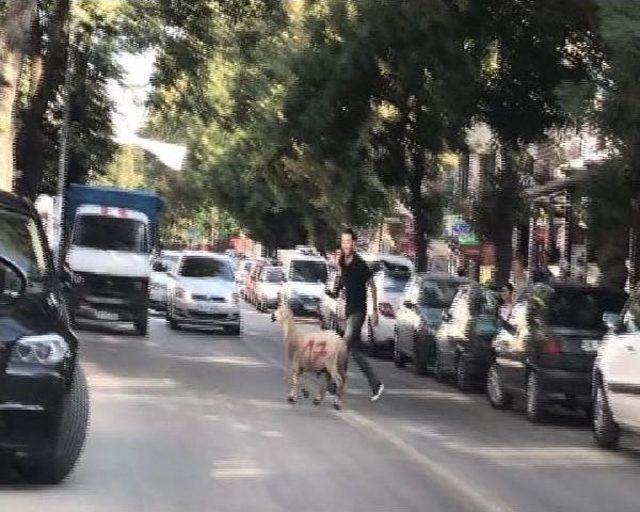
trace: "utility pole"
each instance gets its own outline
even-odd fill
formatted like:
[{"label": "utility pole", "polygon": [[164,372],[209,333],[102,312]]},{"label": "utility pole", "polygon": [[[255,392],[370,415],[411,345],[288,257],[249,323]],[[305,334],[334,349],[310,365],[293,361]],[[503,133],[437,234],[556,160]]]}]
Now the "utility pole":
[{"label": "utility pole", "polygon": [[71,0],[69,11],[67,57],[65,77],[63,88],[64,109],[63,114],[62,124],[59,135],[58,183],[57,186],[57,203],[59,226],[58,267],[60,270],[64,265],[66,236],[64,228],[64,216],[65,212],[64,203],[65,192],[67,183],[68,151],[68,143],[70,127],[71,95],[72,80],[74,67],[73,51],[73,26],[74,0]]}]

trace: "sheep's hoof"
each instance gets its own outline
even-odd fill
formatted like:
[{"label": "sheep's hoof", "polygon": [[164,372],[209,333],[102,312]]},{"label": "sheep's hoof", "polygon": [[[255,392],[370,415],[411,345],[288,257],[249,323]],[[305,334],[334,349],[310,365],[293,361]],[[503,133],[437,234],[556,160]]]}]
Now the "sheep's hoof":
[{"label": "sheep's hoof", "polygon": [[308,390],[307,389],[303,389],[302,392],[303,397],[306,399],[308,399],[310,395]]},{"label": "sheep's hoof", "polygon": [[297,403],[296,402],[296,398],[292,396],[289,396],[287,399],[288,403],[293,404]]},{"label": "sheep's hoof", "polygon": [[317,398],[316,397],[313,401],[313,405],[317,406],[320,405],[321,401],[321,399]]},{"label": "sheep's hoof", "polygon": [[338,411],[342,410],[342,406],[341,403],[336,401],[333,405],[334,409]]}]

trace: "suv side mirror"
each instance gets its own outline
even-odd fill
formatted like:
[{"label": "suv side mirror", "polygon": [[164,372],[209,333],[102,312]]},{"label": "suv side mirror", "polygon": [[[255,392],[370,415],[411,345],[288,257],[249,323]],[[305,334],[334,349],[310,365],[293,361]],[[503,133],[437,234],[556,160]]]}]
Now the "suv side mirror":
[{"label": "suv side mirror", "polygon": [[414,304],[411,300],[407,299],[403,302],[403,305],[408,309],[413,309],[415,305]]},{"label": "suv side mirror", "polygon": [[444,322],[448,322],[451,321],[452,317],[451,312],[447,310],[443,310],[442,315],[442,319]]}]

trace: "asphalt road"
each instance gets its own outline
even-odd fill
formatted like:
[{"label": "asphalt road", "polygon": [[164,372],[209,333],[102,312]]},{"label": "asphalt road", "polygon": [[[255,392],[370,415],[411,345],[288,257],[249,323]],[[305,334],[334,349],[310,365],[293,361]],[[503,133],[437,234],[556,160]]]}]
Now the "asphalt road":
[{"label": "asphalt road", "polygon": [[35,512],[183,512],[213,510],[217,512],[326,511],[488,511],[637,512],[640,508],[640,440],[627,438],[619,452],[607,452],[594,447],[588,425],[579,417],[559,413],[544,425],[530,425],[520,413],[491,410],[482,394],[463,395],[449,386],[413,374],[410,369],[398,370],[387,360],[373,362],[388,390],[379,403],[370,403],[364,379],[355,369],[350,370],[348,395],[343,412],[334,412],[329,402],[316,408],[308,400],[293,406],[287,404],[280,331],[267,316],[248,309],[244,313],[244,334],[240,337],[197,331],[171,332],[160,317],[153,319],[149,338],[145,339],[112,331],[78,331],[83,343],[82,358],[91,388],[92,416],[87,447],[76,472],[60,487],[36,487],[24,485],[5,472],[0,481],[0,511]]}]

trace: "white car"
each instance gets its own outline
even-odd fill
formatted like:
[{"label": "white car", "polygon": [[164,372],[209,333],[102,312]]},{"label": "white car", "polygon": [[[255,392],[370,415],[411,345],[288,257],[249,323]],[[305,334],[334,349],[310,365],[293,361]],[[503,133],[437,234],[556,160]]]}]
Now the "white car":
[{"label": "white car", "polygon": [[328,269],[328,262],[320,256],[310,256],[293,251],[292,254],[287,254],[284,263],[285,280],[281,288],[280,300],[289,306],[296,316],[311,316],[318,317],[320,310],[320,301],[325,291]]},{"label": "white car", "polygon": [[599,446],[606,448],[617,448],[621,430],[640,433],[640,289],[632,294],[620,317],[607,314],[605,320],[610,330],[603,340],[594,366],[593,379],[593,390],[594,400],[593,423],[594,438]]},{"label": "white car", "polygon": [[167,295],[168,273],[173,272],[178,262],[181,253],[177,251],[163,251],[160,256],[154,259],[152,263],[152,270],[150,276],[149,290],[150,300],[150,308],[162,311],[166,310],[167,302]]},{"label": "white car", "polygon": [[260,311],[265,311],[277,308],[280,291],[284,278],[284,272],[281,266],[264,266],[260,271],[255,286],[256,307]]},{"label": "white car", "polygon": [[183,325],[206,327],[220,327],[232,334],[240,335],[241,323],[240,302],[231,261],[226,255],[203,252],[184,252],[181,257],[175,271],[170,274],[168,291],[169,301],[167,311],[167,320],[173,330]]},{"label": "white car", "polygon": [[379,322],[377,326],[374,326],[371,320],[371,315],[373,306],[371,298],[367,301],[368,305],[368,311],[365,336],[371,348],[375,349],[387,346],[392,346],[393,342],[396,320],[396,314],[401,302],[406,286],[412,275],[410,272],[396,272],[384,270],[374,275],[378,298],[378,314]]}]

